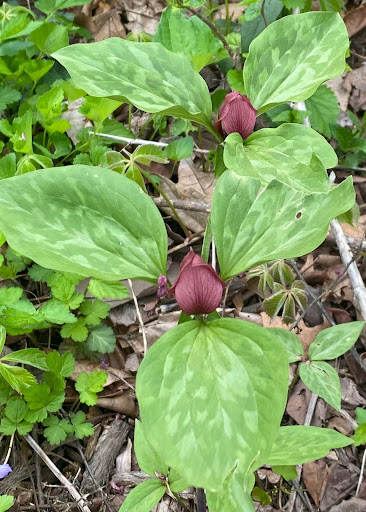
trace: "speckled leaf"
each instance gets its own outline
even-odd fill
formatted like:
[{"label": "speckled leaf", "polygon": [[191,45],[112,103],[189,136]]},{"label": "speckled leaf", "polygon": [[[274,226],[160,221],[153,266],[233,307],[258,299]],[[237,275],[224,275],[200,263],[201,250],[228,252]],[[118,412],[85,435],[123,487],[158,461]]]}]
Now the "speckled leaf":
[{"label": "speckled leaf", "polygon": [[356,342],[361,331],[365,324],[366,323],[361,321],[337,325],[333,327],[324,330],[319,333],[309,348],[309,360],[329,360],[334,359],[342,355],[350,349]]},{"label": "speckled leaf", "polygon": [[277,105],[290,101],[302,101],[310,97],[322,82],[340,75],[345,70],[345,54],[349,45],[347,30],[339,14],[328,12],[310,12],[301,14],[287,16],[269,25],[251,44],[249,50],[249,55],[245,63],[244,74],[245,89],[254,107],[262,113]]},{"label": "speckled leaf", "polygon": [[254,133],[243,142],[239,134],[235,133],[231,134],[227,137],[224,152],[224,164],[230,169],[243,176],[250,176],[260,179],[263,184],[268,184],[271,180],[276,179],[302,192],[308,193],[315,192],[325,192],[329,190],[329,183],[326,168],[331,168],[337,165],[338,159],[333,149],[322,136],[312,129],[299,124],[291,123],[286,123],[276,128],[265,128]]},{"label": "speckled leaf", "polygon": [[246,474],[253,464],[259,466],[269,452],[278,431],[286,401],[288,372],[288,367],[286,351],[279,339],[260,327],[251,323],[232,319],[218,319],[203,325],[197,321],[182,323],[162,336],[148,352],[140,367],[137,378],[136,391],[139,402],[142,422],[149,435],[149,440],[164,462],[175,469],[190,485],[215,490],[220,489],[231,470],[239,459],[242,473]]},{"label": "speckled leaf", "polygon": [[323,428],[308,426],[285,426],[280,428],[278,435],[273,445],[271,454],[265,463],[269,465],[295,465],[319,459],[327,455],[330,450],[347,446],[352,444],[353,440],[345,436],[334,430]]},{"label": "speckled leaf", "polygon": [[304,355],[304,350],[302,345],[298,337],[294,333],[289,330],[282,328],[271,327],[266,329],[270,330],[269,331],[279,337],[284,344],[288,354],[289,359],[289,363],[298,362],[300,358]]},{"label": "speckled leaf", "polygon": [[169,51],[159,43],[140,43],[128,41],[121,38],[111,38],[100,42],[84,44],[75,44],[58,51],[52,55],[57,60],[65,67],[70,74],[76,86],[80,87],[89,94],[98,97],[112,97],[118,100],[131,103],[141,110],[152,113],[160,113],[190,119],[211,127],[211,102],[209,92],[205,81],[193,68],[189,58]]},{"label": "speckled leaf", "polygon": [[339,214],[349,209],[354,203],[354,191],[351,177],[327,193],[317,193],[306,195],[274,180],[258,195],[261,184],[259,180],[248,177],[242,177],[232,171],[226,171],[220,178],[214,191],[211,215],[212,228],[217,250],[222,279],[226,281],[231,277],[260,264],[277,259],[297,257],[312,251],[321,244],[327,233],[329,222]]},{"label": "speckled leaf", "polygon": [[309,364],[305,363],[301,363],[299,370],[300,377],[304,384],[314,393],[321,397],[333,407],[339,411],[341,408],[341,390],[339,377],[337,372],[329,363],[322,361],[314,361]]},{"label": "speckled leaf", "polygon": [[167,488],[161,480],[154,478],[142,482],[130,491],[121,507],[120,506],[119,512],[150,512],[164,495]]},{"label": "speckled leaf", "polygon": [[68,167],[42,170],[2,180],[0,191],[0,225],[10,246],[19,253],[30,258],[43,267],[94,277],[108,281],[131,278],[155,282],[160,274],[165,274],[167,243],[166,231],[162,217],[150,198],[132,181],[110,170],[98,167],[77,165]]}]

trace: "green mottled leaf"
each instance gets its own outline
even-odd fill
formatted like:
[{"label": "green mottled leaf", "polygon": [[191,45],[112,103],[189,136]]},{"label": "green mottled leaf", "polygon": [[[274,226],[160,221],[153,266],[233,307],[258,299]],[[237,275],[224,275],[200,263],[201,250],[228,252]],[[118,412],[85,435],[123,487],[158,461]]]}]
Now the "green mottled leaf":
[{"label": "green mottled leaf", "polygon": [[[45,267],[111,281],[128,278],[136,278],[156,282],[160,274],[166,275],[167,238],[164,222],[153,202],[136,184],[108,169],[80,165],[34,172],[1,181],[0,195],[0,225],[10,246]],[[19,195],[19,188],[24,192]]]},{"label": "green mottled leaf", "polygon": [[74,44],[57,52],[52,56],[66,67],[76,85],[82,87],[88,94],[99,97],[112,97],[117,100],[131,103],[141,110],[152,113],[160,113],[190,119],[211,127],[211,102],[206,83],[200,75],[194,71],[188,58],[168,51],[159,43],[140,43],[128,41],[120,38],[111,38],[100,42],[84,44]]},{"label": "green mottled leaf", "polygon": [[263,185],[275,179],[295,189],[305,193],[320,192],[326,192],[330,189],[327,173],[325,169],[334,167],[338,162],[335,152],[322,136],[310,128],[298,124],[286,123],[274,129],[268,128],[257,131],[243,142],[239,134],[235,133],[231,134],[227,137],[224,152],[224,163],[230,169],[243,176],[250,176],[260,179]]},{"label": "green mottled leaf", "polygon": [[248,53],[250,43],[265,29],[267,25],[274,22],[280,14],[283,8],[283,3],[279,0],[259,0],[258,5],[259,13],[263,6],[264,18],[262,14],[252,19],[244,19],[241,28],[241,48],[243,53]]},{"label": "green mottled leaf", "polygon": [[[139,402],[142,422],[149,435],[149,441],[164,462],[175,469],[191,485],[213,489],[221,488],[229,472],[239,459],[244,475],[253,464],[259,467],[263,459],[269,452],[279,427],[286,401],[288,372],[287,354],[281,342],[264,329],[248,322],[230,319],[218,319],[203,325],[197,321],[182,323],[162,336],[148,352],[140,367],[137,378],[136,391]],[[217,449],[211,450],[214,442]]]},{"label": "green mottled leaf", "polygon": [[283,343],[287,351],[289,359],[289,363],[297,362],[304,354],[304,350],[302,345],[298,337],[293,333],[289,330],[281,328],[269,327],[271,328],[267,328],[269,331],[279,337]]},{"label": "green mottled leaf", "polygon": [[313,361],[316,360],[332,360],[342,355],[350,349],[356,342],[361,331],[365,324],[366,323],[362,321],[355,322],[337,325],[324,330],[319,333],[309,348],[309,359]]},{"label": "green mottled leaf", "polygon": [[344,447],[352,444],[352,439],[345,436],[334,430],[323,428],[308,426],[285,426],[280,428],[278,435],[273,445],[271,454],[266,462],[269,465],[296,465],[322,458],[332,449]]},{"label": "green mottled leaf", "polygon": [[337,99],[333,91],[328,87],[324,85],[320,85],[319,87],[311,97],[307,99],[305,103],[311,125],[314,129],[322,133],[329,138],[331,137],[330,125],[337,122],[340,110]]},{"label": "green mottled leaf", "polygon": [[329,364],[323,361],[315,361],[310,364],[306,363],[301,363],[299,370],[300,377],[304,384],[314,393],[321,397],[333,407],[339,411],[341,408],[341,390],[339,377],[337,371]]},{"label": "green mottled leaf", "polygon": [[120,512],[150,512],[161,499],[165,495],[166,487],[162,481],[155,478],[147,480],[139,484],[128,494],[119,511]]},{"label": "green mottled leaf", "polygon": [[192,16],[188,18],[179,10],[169,7],[163,12],[155,34],[153,40],[161,44],[167,49],[175,53],[179,53],[191,58],[193,67],[196,71],[200,71],[206,65],[217,60],[213,57],[223,46],[220,40],[216,37],[208,26],[196,16]]},{"label": "green mottled leaf", "polygon": [[210,512],[237,511],[254,512],[254,505],[250,494],[254,484],[254,475],[251,471],[245,475],[243,475],[236,465],[230,472],[224,483],[223,490],[219,492],[213,492],[206,490],[207,501]]},{"label": "green mottled leaf", "polygon": [[261,184],[259,180],[241,176],[231,171],[226,171],[220,178],[214,191],[211,215],[212,228],[217,250],[222,279],[227,280],[231,277],[260,264],[277,259],[297,257],[312,251],[324,240],[331,220],[341,213],[348,210],[354,203],[354,191],[351,179],[346,180],[326,194],[317,193],[306,195],[274,180],[258,195]]},{"label": "green mottled leaf", "polygon": [[164,475],[168,475],[169,466],[163,462],[162,462],[158,454],[149,442],[141,422],[136,419],[135,425],[134,444],[134,448],[139,465],[142,471],[155,478],[155,470]]},{"label": "green mottled leaf", "polygon": [[310,12],[306,13],[287,16],[269,25],[251,44],[248,57],[245,63],[244,72],[245,89],[254,107],[262,113],[277,105],[290,101],[303,101],[310,97],[322,82],[340,75],[345,69],[345,54],[349,45],[347,30],[339,14],[327,12]]}]

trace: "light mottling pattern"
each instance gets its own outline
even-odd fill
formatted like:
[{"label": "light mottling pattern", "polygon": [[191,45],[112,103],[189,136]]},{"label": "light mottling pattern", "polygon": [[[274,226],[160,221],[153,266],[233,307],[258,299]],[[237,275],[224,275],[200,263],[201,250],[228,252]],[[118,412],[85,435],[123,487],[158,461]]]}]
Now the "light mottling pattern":
[{"label": "light mottling pattern", "polygon": [[329,183],[326,168],[337,166],[338,159],[333,149],[322,136],[310,128],[299,124],[287,123],[274,129],[270,128],[260,130],[254,133],[243,142],[239,134],[231,134],[227,137],[224,152],[224,161],[226,166],[242,176],[251,176],[261,180],[262,185],[266,185],[274,179],[304,193],[325,192],[329,190]]},{"label": "light mottling pattern", "polygon": [[47,268],[110,280],[131,278],[155,282],[161,273],[165,275],[166,263],[167,239],[164,223],[158,210],[151,199],[132,181],[110,170],[98,167],[76,165],[67,167],[42,170],[3,180],[0,187],[0,226],[10,246],[15,250]]},{"label": "light mottling pattern", "polygon": [[161,337],[148,352],[139,370],[136,388],[143,426],[149,434],[149,439],[165,463],[175,468],[190,485],[218,491],[231,470],[238,460],[244,476],[254,466],[259,467],[269,452],[277,433],[286,402],[288,371],[287,355],[281,341],[254,324],[231,319],[219,319],[202,326],[197,320],[181,324]]},{"label": "light mottling pattern", "polygon": [[338,13],[324,12],[310,12],[302,14],[287,16],[269,25],[251,44],[249,50],[249,55],[245,63],[244,72],[245,89],[254,107],[261,113],[279,104],[289,101],[302,101],[311,96],[322,82],[340,75],[345,69],[345,55],[349,44],[347,31],[343,21]]},{"label": "light mottling pattern", "polygon": [[211,125],[211,101],[207,85],[201,76],[193,70],[189,57],[172,53],[159,43],[137,43],[118,38],[111,38],[100,42],[84,44],[77,44],[66,47],[54,53],[53,57],[57,60],[67,69],[76,85],[91,95],[99,97],[113,97],[131,103],[143,111],[153,113],[157,112],[198,121],[206,125]]},{"label": "light mottling pattern", "polygon": [[261,185],[259,180],[249,177],[242,177],[232,171],[226,171],[220,178],[214,191],[211,215],[212,229],[221,270],[221,278],[225,280],[257,265],[276,259],[299,257],[312,251],[324,240],[331,220],[352,207],[356,199],[351,176],[328,193],[315,193],[306,195],[274,180],[257,196]]},{"label": "light mottling pattern", "polygon": [[181,10],[173,9],[169,6],[163,13],[160,20],[156,34],[154,36],[154,41],[161,43],[164,47],[173,52],[183,54],[191,58],[194,69],[198,71],[210,62],[213,55],[223,48],[222,42],[216,37],[208,26],[196,16],[191,16],[190,18],[186,18]]}]

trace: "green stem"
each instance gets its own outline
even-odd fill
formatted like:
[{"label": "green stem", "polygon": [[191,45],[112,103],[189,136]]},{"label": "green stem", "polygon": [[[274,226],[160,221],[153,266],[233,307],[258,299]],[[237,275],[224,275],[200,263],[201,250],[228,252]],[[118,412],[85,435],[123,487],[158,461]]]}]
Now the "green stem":
[{"label": "green stem", "polygon": [[210,16],[211,22],[214,22],[214,15],[213,4],[213,0],[209,0],[209,6]]},{"label": "green stem", "polygon": [[229,10],[229,1],[227,0],[225,0],[225,6],[226,24],[226,31],[225,35],[228,35],[230,31],[230,26],[231,22]]},{"label": "green stem", "polygon": [[173,213],[174,216],[176,220],[184,232],[186,236],[187,237],[191,236],[189,231],[180,217],[177,211],[166,194],[165,193],[150,177],[148,172],[143,169],[139,167],[140,171],[151,184],[155,189],[165,200],[168,204]]}]

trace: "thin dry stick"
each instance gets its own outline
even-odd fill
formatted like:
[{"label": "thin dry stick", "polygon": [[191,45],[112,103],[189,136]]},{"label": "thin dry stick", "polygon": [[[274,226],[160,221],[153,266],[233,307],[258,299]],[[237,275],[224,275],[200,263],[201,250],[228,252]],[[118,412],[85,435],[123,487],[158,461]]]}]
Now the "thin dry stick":
[{"label": "thin dry stick", "polygon": [[[153,145],[159,147],[167,147],[168,143],[147,140],[135,138],[136,139],[118,136],[102,133],[96,133],[93,131],[88,131],[88,134],[91,134],[105,137],[110,139],[127,143],[133,145]],[[211,151],[202,149],[197,148],[194,148],[194,152],[199,153],[205,154],[209,154]]]},{"label": "thin dry stick", "polygon": [[147,340],[146,335],[145,328],[139,308],[138,301],[133,289],[132,282],[129,278],[128,281],[136,310],[136,312],[138,320],[142,333],[144,348],[144,356],[146,355],[147,351]]},{"label": "thin dry stick", "polygon": [[76,502],[81,512],[91,512],[84,498],[80,494],[76,488],[70,482],[59,470],[56,466],[45,453],[35,440],[28,434],[24,436],[26,440],[48,467],[56,477],[63,485],[69,492]]},{"label": "thin dry stick", "polygon": [[341,258],[344,264],[348,266],[348,275],[350,279],[354,293],[355,298],[362,317],[366,321],[366,289],[358,268],[345,236],[342,228],[338,220],[334,219],[331,223],[331,229],[336,241]]},{"label": "thin dry stick", "polygon": [[363,480],[363,475],[365,466],[366,456],[366,448],[364,451],[361,468],[360,475],[358,483],[356,490],[356,496],[357,496],[360,490],[361,485]]},{"label": "thin dry stick", "polygon": [[[211,205],[207,203],[200,202],[187,200],[177,199],[170,199],[171,204],[177,209],[180,210],[192,211],[196,212],[209,213],[211,209]],[[161,207],[169,208],[169,204],[162,198],[152,198],[156,206]]]}]

